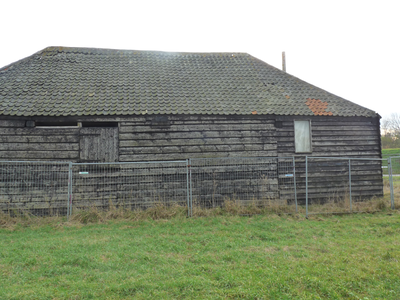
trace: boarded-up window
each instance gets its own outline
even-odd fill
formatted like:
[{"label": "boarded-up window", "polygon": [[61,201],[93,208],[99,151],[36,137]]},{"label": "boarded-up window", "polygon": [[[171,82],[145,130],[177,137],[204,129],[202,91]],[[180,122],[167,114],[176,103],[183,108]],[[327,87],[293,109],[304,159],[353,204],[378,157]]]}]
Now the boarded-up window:
[{"label": "boarded-up window", "polygon": [[82,128],[80,132],[80,157],[81,161],[86,162],[114,162],[118,161],[118,127],[100,128],[102,127],[88,127],[86,128]]},{"label": "boarded-up window", "polygon": [[312,152],[311,143],[311,130],[310,121],[306,120],[307,121],[294,121],[295,137],[295,152],[298,153],[303,153]]}]

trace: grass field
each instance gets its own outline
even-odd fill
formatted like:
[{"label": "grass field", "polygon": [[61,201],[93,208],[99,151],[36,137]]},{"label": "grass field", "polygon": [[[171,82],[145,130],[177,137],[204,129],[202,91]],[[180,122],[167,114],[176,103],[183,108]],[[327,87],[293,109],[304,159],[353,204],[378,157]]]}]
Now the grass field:
[{"label": "grass field", "polygon": [[[393,149],[382,149],[382,158],[386,159],[391,156],[400,156],[400,148],[395,148]],[[400,158],[394,158],[396,159],[392,159],[392,170],[393,174],[400,175]],[[388,173],[388,169],[384,167],[383,172],[386,176]],[[382,166],[386,166],[387,168],[387,161],[382,161]]]},{"label": "grass field", "polygon": [[400,148],[393,148],[391,149],[382,149],[382,158],[388,158],[390,156],[400,156]]},{"label": "grass field", "polygon": [[0,231],[0,299],[230,299],[398,299],[400,294],[400,212],[388,210],[377,214],[360,214],[337,216],[312,216],[308,221],[302,216],[261,215],[250,217],[226,215],[187,219],[179,216],[171,219],[148,220],[110,220],[99,223],[83,225],[79,219],[67,222],[59,217],[36,222],[32,219],[26,228],[23,222],[11,223],[4,222]]},{"label": "grass field", "polygon": [[[306,220],[302,214],[294,215],[279,214],[272,211],[252,211],[261,214],[248,217],[236,215],[251,213],[249,208],[230,206],[223,209],[194,211],[196,217],[187,219],[185,208],[175,207],[165,210],[156,207],[140,213],[116,211],[101,213],[94,211],[79,211],[68,222],[64,217],[40,218],[29,216],[13,218],[7,215],[0,215],[0,299],[242,299],[399,299],[400,289],[400,211],[390,209],[389,181],[385,176],[384,181],[385,198],[373,199],[364,207],[366,211],[382,210],[380,212],[346,215],[312,215]],[[396,209],[400,208],[400,177],[394,177]],[[323,212],[337,211],[338,207],[321,207],[316,210]]]}]

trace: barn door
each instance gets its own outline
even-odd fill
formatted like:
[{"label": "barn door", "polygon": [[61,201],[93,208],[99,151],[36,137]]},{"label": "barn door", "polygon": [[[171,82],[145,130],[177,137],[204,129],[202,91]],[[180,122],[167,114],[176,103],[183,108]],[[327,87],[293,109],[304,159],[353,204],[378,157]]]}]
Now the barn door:
[{"label": "barn door", "polygon": [[114,162],[118,161],[118,127],[89,127],[85,128],[81,128],[80,135],[80,160],[84,162]]}]

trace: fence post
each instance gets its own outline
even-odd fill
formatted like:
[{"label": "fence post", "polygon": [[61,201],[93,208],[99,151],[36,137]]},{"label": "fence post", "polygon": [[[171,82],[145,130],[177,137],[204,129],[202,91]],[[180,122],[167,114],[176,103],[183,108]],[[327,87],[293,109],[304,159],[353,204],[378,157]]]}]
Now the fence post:
[{"label": "fence post", "polygon": [[351,177],[351,159],[349,159],[349,189],[350,205],[350,212],[352,212],[352,192]]},{"label": "fence post", "polygon": [[294,192],[295,200],[295,204],[296,214],[298,211],[297,194],[296,185],[296,177],[295,158],[293,155],[292,159],[293,157],[293,170],[294,186]]},{"label": "fence post", "polygon": [[72,162],[69,162],[68,182],[68,196],[67,213],[67,218],[68,220],[72,213]]},{"label": "fence post", "polygon": [[187,199],[188,213],[188,217],[190,217],[190,192],[189,175],[189,167],[190,169],[189,159],[186,159],[186,171],[187,187]]},{"label": "fence post", "polygon": [[392,168],[392,164],[391,157],[389,157],[388,160],[388,165],[389,179],[390,185],[391,203],[391,209],[394,209],[394,196],[393,183]]},{"label": "fence post", "polygon": [[189,183],[190,199],[190,208],[191,212],[190,215],[192,218],[193,214],[193,205],[192,188],[192,165],[191,158],[189,158],[189,166],[190,164],[189,171]]},{"label": "fence post", "polygon": [[306,179],[305,177],[306,181],[306,218],[308,218],[308,156],[306,156],[305,159],[305,163]]}]

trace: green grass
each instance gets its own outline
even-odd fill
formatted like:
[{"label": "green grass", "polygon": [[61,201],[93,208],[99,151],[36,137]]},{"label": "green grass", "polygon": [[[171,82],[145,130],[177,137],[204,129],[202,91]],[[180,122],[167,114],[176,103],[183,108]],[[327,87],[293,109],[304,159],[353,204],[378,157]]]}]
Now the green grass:
[{"label": "green grass", "polygon": [[[400,156],[400,148],[394,148],[392,149],[382,149],[382,158],[386,159],[391,156]],[[392,159],[392,170],[393,174],[395,174],[400,175],[400,158],[394,158],[396,159]],[[383,174],[387,175],[388,173],[388,169],[386,168],[383,168]],[[382,161],[382,166],[386,166],[387,167],[387,161]]]},{"label": "green grass", "polygon": [[61,218],[48,219],[47,225],[31,223],[28,227],[19,222],[13,224],[5,222],[0,230],[0,299],[216,299],[398,299],[400,294],[400,214],[395,210],[372,214],[361,214],[338,216],[313,216],[308,220],[301,216],[261,215],[250,217],[226,215],[187,219],[179,216],[170,219],[129,221],[125,220],[104,220],[100,223],[89,223],[85,225],[76,221],[67,222]]},{"label": "green grass", "polygon": [[400,156],[400,148],[393,148],[391,149],[382,149],[382,158],[388,158],[390,156]]}]

